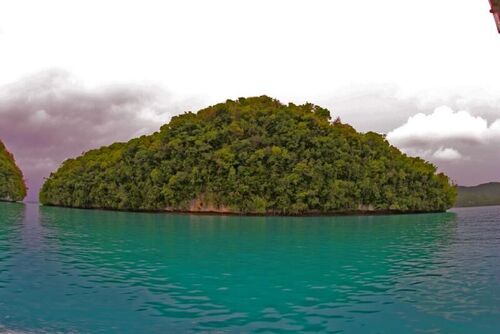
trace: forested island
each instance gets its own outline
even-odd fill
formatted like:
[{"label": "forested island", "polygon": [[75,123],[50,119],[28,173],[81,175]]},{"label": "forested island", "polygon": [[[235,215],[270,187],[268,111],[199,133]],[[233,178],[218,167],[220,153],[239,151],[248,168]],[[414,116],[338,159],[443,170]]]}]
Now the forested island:
[{"label": "forested island", "polygon": [[458,193],[456,205],[458,207],[483,206],[500,205],[500,182],[492,182],[469,187],[463,186],[458,186]]},{"label": "forested island", "polygon": [[24,199],[27,191],[22,172],[21,171],[16,164],[13,156],[6,148],[2,141],[0,141],[0,200],[5,201],[20,201]]},{"label": "forested island", "polygon": [[201,110],[196,113],[188,112],[174,118],[154,134],[90,151],[75,159],[66,160],[59,169],[46,180],[40,192],[40,200],[42,204],[70,207],[130,210],[204,212],[287,215],[377,212],[427,212],[444,211],[454,205],[457,190],[446,175],[436,172],[435,166],[419,158],[408,157],[386,141],[383,135],[372,132],[360,133],[338,119],[332,122],[329,110],[309,103],[303,105],[285,104],[266,96],[227,101]]}]

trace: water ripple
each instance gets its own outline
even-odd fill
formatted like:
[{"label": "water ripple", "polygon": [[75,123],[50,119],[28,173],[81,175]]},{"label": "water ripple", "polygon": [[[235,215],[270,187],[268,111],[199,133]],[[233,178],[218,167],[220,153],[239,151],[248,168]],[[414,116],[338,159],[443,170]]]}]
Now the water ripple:
[{"label": "water ripple", "polygon": [[500,207],[460,209],[444,214],[367,217],[275,218],[255,217],[228,217],[143,214],[78,210],[0,203],[0,333],[110,333],[197,333],[287,332],[376,333],[413,332],[496,333],[500,323]]}]

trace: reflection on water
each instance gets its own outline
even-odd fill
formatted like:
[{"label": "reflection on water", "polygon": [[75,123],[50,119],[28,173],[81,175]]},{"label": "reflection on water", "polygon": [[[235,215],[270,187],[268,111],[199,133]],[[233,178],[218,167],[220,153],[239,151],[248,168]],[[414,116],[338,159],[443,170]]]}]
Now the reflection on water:
[{"label": "reflection on water", "polygon": [[467,333],[474,330],[484,333],[494,333],[500,324],[500,208],[462,209],[453,213],[370,217],[321,217],[317,218],[233,217],[147,214],[80,210],[0,203],[0,323],[8,328],[40,332],[128,332],[133,333],[222,331],[227,332],[361,332],[416,332],[421,331]]}]

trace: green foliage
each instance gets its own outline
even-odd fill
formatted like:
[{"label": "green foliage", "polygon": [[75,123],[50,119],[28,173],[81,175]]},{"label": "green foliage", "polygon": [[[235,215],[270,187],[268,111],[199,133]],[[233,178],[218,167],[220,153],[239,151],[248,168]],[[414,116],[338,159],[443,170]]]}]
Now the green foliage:
[{"label": "green foliage", "polygon": [[418,158],[408,157],[387,142],[383,136],[372,132],[363,135],[339,120],[331,124],[329,111],[311,104],[299,105],[284,105],[267,96],[229,100],[195,113],[190,112],[175,117],[157,133],[88,152],[79,158],[68,160],[46,180],[40,194],[41,203],[76,207],[144,210],[191,210],[198,205],[243,213],[295,214],[355,211],[365,209],[403,211],[441,211],[453,206],[456,191],[444,174],[437,174],[434,166]]},{"label": "green foliage", "polygon": [[23,177],[22,173],[16,164],[13,155],[9,152],[0,140],[0,200],[19,201],[23,200],[26,195],[26,188]]},{"label": "green foliage", "polygon": [[500,205],[500,183],[496,182],[492,182],[490,183],[482,184],[477,186],[469,187],[459,186],[456,206],[459,207],[477,206]]}]

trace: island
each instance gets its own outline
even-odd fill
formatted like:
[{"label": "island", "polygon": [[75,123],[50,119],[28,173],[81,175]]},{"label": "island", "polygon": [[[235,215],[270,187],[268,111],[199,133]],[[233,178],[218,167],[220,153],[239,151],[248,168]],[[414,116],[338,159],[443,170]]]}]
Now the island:
[{"label": "island", "polygon": [[174,117],[157,132],[153,134],[89,151],[75,159],[68,159],[43,184],[39,197],[42,204],[68,207],[147,211],[200,212],[242,214],[291,215],[429,212],[444,211],[453,206],[456,198],[456,188],[445,174],[438,173],[435,166],[417,157],[409,157],[388,143],[383,135],[372,132],[360,133],[338,118],[332,121],[329,110],[310,103],[301,105],[285,104],[266,96],[261,96],[227,101],[201,110],[196,113],[190,112]]},{"label": "island", "polygon": [[14,157],[6,148],[2,141],[0,141],[0,201],[20,201],[25,198],[27,191],[22,172],[21,171],[16,164]]},{"label": "island", "polygon": [[457,188],[458,194],[457,198],[456,207],[488,206],[500,205],[500,182],[490,182],[474,186],[458,186]]}]

